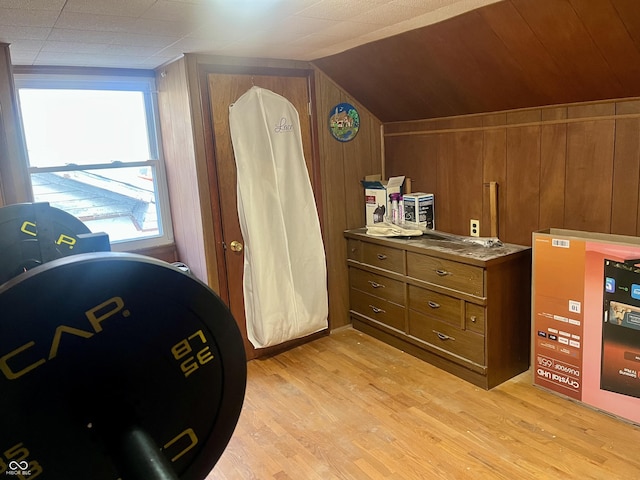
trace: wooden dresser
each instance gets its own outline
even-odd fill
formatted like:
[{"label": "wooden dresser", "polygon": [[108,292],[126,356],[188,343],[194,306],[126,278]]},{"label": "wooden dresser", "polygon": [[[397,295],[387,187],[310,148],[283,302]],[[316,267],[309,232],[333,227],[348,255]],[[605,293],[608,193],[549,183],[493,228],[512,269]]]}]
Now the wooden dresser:
[{"label": "wooden dresser", "polygon": [[430,237],[388,238],[368,236],[365,229],[346,231],[350,288],[350,315],[355,328],[433,364],[482,388],[489,389],[528,369],[530,354],[531,248],[508,244],[498,247],[485,247],[467,242]]}]

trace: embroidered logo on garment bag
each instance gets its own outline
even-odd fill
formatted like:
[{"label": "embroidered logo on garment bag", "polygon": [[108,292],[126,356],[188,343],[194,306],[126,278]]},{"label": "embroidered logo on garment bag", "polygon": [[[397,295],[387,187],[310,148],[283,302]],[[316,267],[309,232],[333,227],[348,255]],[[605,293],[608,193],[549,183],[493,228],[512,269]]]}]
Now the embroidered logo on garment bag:
[{"label": "embroidered logo on garment bag", "polygon": [[286,118],[287,117],[282,117],[279,122],[280,123],[276,124],[275,129],[274,128],[275,133],[288,133],[293,132],[293,123],[286,123],[288,122]]}]

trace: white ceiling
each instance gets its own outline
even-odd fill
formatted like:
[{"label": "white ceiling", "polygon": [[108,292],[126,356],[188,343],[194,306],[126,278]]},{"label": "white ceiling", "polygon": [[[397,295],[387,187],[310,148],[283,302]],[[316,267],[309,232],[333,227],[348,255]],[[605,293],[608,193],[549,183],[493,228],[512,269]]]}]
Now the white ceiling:
[{"label": "white ceiling", "polygon": [[379,39],[440,21],[499,0],[0,0],[0,42],[9,43],[12,62],[16,65],[54,65],[141,68],[154,68],[176,58],[184,53],[202,53],[218,55],[288,59],[308,61],[337,53]]}]

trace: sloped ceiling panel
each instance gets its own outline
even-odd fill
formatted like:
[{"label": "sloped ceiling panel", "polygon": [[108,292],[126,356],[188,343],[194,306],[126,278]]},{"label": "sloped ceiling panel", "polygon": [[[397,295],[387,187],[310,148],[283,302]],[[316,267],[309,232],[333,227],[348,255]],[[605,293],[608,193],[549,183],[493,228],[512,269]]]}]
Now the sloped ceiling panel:
[{"label": "sloped ceiling panel", "polygon": [[312,62],[384,122],[424,119],[577,102],[640,96],[640,7],[637,0],[504,0],[439,23],[364,45],[339,54],[318,59]]}]

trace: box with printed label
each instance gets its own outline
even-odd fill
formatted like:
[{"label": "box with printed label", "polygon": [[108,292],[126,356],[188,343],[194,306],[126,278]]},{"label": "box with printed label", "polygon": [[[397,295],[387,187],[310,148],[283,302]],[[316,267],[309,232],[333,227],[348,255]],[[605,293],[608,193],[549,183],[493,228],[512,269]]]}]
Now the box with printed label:
[{"label": "box with printed label", "polygon": [[377,223],[389,221],[391,213],[391,203],[389,197],[391,193],[402,193],[403,183],[406,178],[403,176],[389,178],[386,182],[379,180],[371,180],[367,179],[360,181],[365,189],[365,226],[371,226]]},{"label": "box with printed label", "polygon": [[640,240],[636,237],[555,229],[533,233],[532,364],[534,368],[534,384],[630,421],[640,424]]},{"label": "box with printed label", "polygon": [[363,182],[365,189],[365,207],[366,225],[371,226],[377,223],[384,222],[386,214],[386,188],[379,182]]},{"label": "box with printed label", "polygon": [[434,194],[419,192],[417,193],[407,194],[403,195],[404,221],[407,223],[430,229],[435,229],[434,212]]}]

